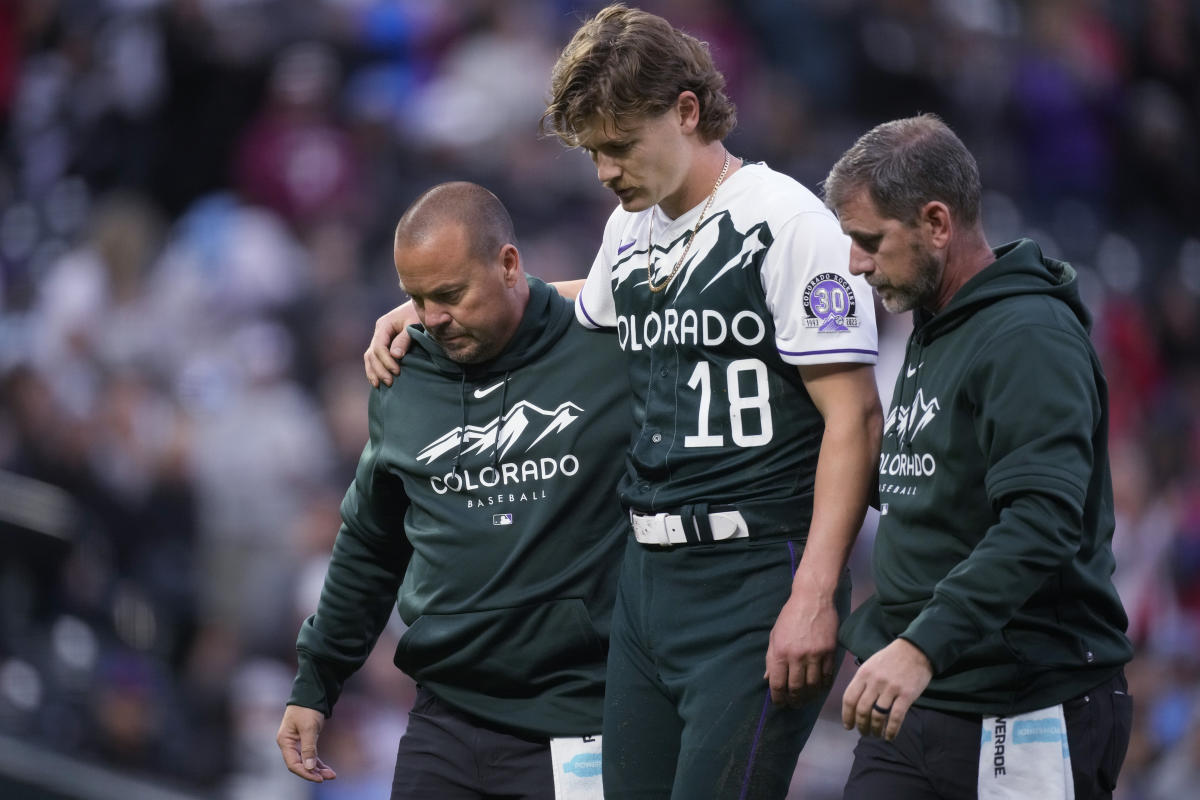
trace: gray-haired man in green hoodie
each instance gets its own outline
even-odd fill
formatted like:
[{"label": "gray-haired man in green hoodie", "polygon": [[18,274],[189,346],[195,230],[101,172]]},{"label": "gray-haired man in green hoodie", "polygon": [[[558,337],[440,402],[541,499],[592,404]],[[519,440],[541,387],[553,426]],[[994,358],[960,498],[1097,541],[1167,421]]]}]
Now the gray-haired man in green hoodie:
[{"label": "gray-haired man in green hoodie", "polygon": [[825,198],[852,240],[851,272],[865,275],[890,313],[914,311],[914,326],[886,420],[879,468],[880,520],[872,559],[877,592],[842,625],[839,639],[862,663],[843,697],[843,723],[861,732],[845,798],[975,797],[1110,798],[1127,745],[1132,708],[1122,669],[1132,656],[1125,613],[1112,583],[1113,502],[1107,452],[1108,414],[1105,376],[1089,339],[1090,315],[1081,302],[1072,267],[1045,257],[1030,239],[989,248],[980,219],[980,184],[975,160],[951,130],[935,116],[924,115],[882,124],[864,135],[834,166],[825,182]]}]

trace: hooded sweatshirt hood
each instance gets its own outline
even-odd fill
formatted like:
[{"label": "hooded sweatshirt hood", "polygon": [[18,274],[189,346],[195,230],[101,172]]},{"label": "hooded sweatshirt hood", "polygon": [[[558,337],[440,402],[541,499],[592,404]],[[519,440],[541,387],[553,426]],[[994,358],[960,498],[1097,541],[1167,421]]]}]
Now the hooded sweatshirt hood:
[{"label": "hooded sweatshirt hood", "polygon": [[[935,314],[923,308],[915,309],[913,319],[914,329],[906,347],[905,368],[900,375],[901,382],[897,396],[903,407],[911,403],[916,387],[916,369],[907,365],[919,365],[923,360],[922,353],[931,342],[951,333],[984,308],[1000,301],[1019,296],[1045,296],[1060,300],[1069,308],[1085,331],[1090,332],[1093,316],[1083,303],[1078,290],[1077,273],[1070,264],[1045,257],[1037,243],[1029,239],[1022,239],[994,249],[996,260],[967,281],[951,299],[945,308]],[[910,448],[913,431],[910,425],[909,437],[900,439],[903,447]]]},{"label": "hooded sweatshirt hood", "polygon": [[995,248],[996,260],[965,283],[942,311],[935,314],[921,308],[914,312],[914,338],[926,343],[953,330],[967,318],[983,307],[999,300],[1020,295],[1046,295],[1065,301],[1085,330],[1091,331],[1092,317],[1079,296],[1076,271],[1070,264],[1045,257],[1036,243],[1028,238]]}]

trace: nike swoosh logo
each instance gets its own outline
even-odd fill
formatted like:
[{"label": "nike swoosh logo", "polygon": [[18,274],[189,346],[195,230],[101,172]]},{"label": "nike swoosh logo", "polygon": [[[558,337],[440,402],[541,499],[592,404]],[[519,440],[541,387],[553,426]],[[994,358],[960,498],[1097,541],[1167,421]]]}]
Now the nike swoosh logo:
[{"label": "nike swoosh logo", "polygon": [[917,372],[924,362],[920,362],[917,366],[913,367],[906,367],[906,377],[912,378]]},{"label": "nike swoosh logo", "polygon": [[475,398],[482,399],[502,386],[504,382],[502,381],[485,389],[476,389],[473,394]]},{"label": "nike swoosh logo", "polygon": [[617,252],[618,256],[631,247],[636,243],[636,239],[625,243],[619,246]]}]

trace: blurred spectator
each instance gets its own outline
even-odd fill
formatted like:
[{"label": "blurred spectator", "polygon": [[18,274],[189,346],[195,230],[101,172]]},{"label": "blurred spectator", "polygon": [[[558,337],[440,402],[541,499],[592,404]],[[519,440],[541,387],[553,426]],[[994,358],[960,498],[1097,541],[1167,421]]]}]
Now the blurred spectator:
[{"label": "blurred spectator", "polygon": [[1124,44],[1094,0],[1049,0],[1027,5],[1030,46],[1019,56],[1013,77],[1012,98],[1016,116],[1016,133],[1023,149],[1027,190],[1038,218],[1052,214],[1058,201],[1067,198],[1081,199],[1106,209],[1111,201],[1117,108],[1125,64]]},{"label": "blurred spectator", "polygon": [[246,200],[270,208],[299,229],[317,222],[357,216],[359,196],[357,158],[346,135],[333,116],[335,96],[340,81],[339,68],[328,47],[314,42],[289,46],[278,58],[270,76],[265,109],[252,123],[238,149],[235,180]]}]

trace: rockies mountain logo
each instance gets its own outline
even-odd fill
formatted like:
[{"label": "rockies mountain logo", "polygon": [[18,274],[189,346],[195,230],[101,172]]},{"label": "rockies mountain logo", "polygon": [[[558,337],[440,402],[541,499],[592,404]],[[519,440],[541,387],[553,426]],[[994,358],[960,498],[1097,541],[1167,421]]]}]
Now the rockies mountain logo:
[{"label": "rockies mountain logo", "polygon": [[911,442],[915,435],[930,423],[940,409],[940,405],[936,397],[926,402],[922,389],[918,390],[909,406],[896,406],[891,409],[885,423],[884,432],[885,436],[890,434],[895,427],[895,434],[902,439],[906,438]]},{"label": "rockies mountain logo", "polygon": [[[708,271],[712,273],[697,292],[701,294],[732,269],[745,269],[755,263],[760,254],[772,241],[765,223],[758,223],[744,234],[734,227],[728,211],[722,211],[705,220],[698,231],[680,275],[672,284],[672,294],[681,293],[695,278],[697,282],[704,280]],[[661,281],[681,256],[690,239],[690,230],[686,230],[667,245],[654,245],[652,256],[655,281]],[[632,257],[643,252],[638,250],[614,264],[612,274],[614,290],[631,277],[638,286],[646,282],[645,260]]]},{"label": "rockies mountain logo", "polygon": [[545,410],[527,401],[520,401],[501,417],[494,418],[484,426],[455,427],[426,446],[418,454],[417,459],[427,464],[458,449],[460,437],[463,441],[463,454],[485,452],[492,448],[498,448],[502,457],[522,441],[530,441],[518,452],[527,452],[544,439],[567,428],[583,413],[583,409],[569,400],[552,410]]}]

